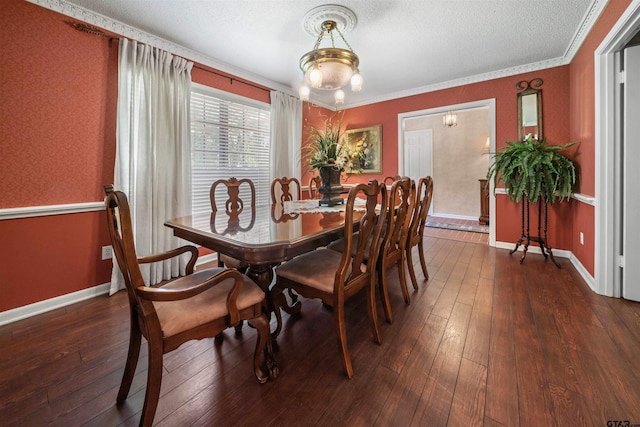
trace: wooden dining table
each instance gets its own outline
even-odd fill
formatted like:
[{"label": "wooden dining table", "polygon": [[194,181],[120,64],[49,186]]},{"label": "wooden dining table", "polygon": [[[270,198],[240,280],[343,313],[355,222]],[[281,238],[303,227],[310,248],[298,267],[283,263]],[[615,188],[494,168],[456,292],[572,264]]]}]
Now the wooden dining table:
[{"label": "wooden dining table", "polygon": [[[280,204],[251,207],[246,207],[240,212],[227,212],[223,211],[199,213],[171,219],[165,222],[165,226],[171,228],[175,236],[209,249],[232,257],[249,265],[246,275],[251,278],[268,294],[273,278],[273,267],[296,256],[326,245],[344,235],[344,215],[343,206],[311,208],[303,208],[294,213],[290,213]],[[361,212],[354,211],[354,227],[357,227]],[[313,206],[317,201],[300,202],[307,206]]]}]

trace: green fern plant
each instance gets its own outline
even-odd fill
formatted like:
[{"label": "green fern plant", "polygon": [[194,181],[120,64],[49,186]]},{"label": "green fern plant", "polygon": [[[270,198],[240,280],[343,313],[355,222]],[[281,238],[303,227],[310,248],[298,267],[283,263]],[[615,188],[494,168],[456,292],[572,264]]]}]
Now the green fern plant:
[{"label": "green fern plant", "polygon": [[487,176],[488,180],[493,179],[496,188],[499,182],[503,183],[509,198],[518,203],[525,194],[530,202],[537,202],[541,196],[548,203],[552,204],[557,201],[570,200],[576,178],[574,162],[559,152],[575,144],[574,142],[562,145],[548,145],[544,139],[537,141],[529,135],[521,142],[507,142],[507,147],[495,154],[494,163],[490,166]]}]

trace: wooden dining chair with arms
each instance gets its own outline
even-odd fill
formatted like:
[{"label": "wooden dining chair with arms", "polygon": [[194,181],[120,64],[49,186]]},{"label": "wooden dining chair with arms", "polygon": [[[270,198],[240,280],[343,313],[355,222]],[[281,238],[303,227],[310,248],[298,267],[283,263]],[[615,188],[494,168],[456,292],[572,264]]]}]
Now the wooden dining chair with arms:
[{"label": "wooden dining chair with arms", "polygon": [[[276,281],[270,295],[276,314],[278,325],[275,334],[280,332],[282,325],[280,309],[286,302],[283,293],[284,289],[292,289],[304,297],[321,299],[324,305],[331,307],[340,351],[345,372],[348,378],[353,377],[353,368],[347,345],[345,318],[345,302],[365,288],[368,302],[367,310],[372,332],[376,343],[381,344],[381,336],[377,320],[375,289],[375,263],[380,249],[382,226],[377,210],[377,203],[381,202],[382,210],[386,207],[387,195],[383,184],[373,180],[366,184],[357,184],[350,191],[346,201],[344,233],[345,251],[341,252],[319,249],[298,256],[276,267]],[[359,231],[361,238],[352,253],[351,248],[354,243],[353,232],[354,202],[360,194],[366,198],[366,209],[359,221]],[[364,263],[366,250],[369,258],[374,262]],[[374,245],[366,245],[367,241],[373,241]],[[300,310],[300,301],[295,306]]]},{"label": "wooden dining chair with arms", "polygon": [[[117,396],[117,404],[122,404],[126,399],[133,381],[140,352],[142,335],[146,338],[148,345],[148,362],[147,381],[140,425],[147,426],[152,425],[159,398],[163,372],[163,355],[176,349],[186,342],[192,340],[214,337],[227,328],[235,325],[243,319],[248,320],[255,328],[258,334],[254,354],[253,368],[256,377],[261,384],[278,376],[278,369],[273,358],[269,333],[269,323],[262,309],[265,294],[253,281],[234,269],[215,268],[193,271],[199,253],[194,246],[188,245],[163,253],[138,258],[135,248],[129,206],[125,194],[109,185],[105,188],[105,204],[108,226],[115,258],[124,277],[130,308],[130,338],[127,359],[120,387]],[[146,286],[140,268],[141,264],[161,261],[185,254],[192,254],[186,268],[186,275],[156,286]]]},{"label": "wooden dining chair with arms", "polygon": [[428,176],[420,179],[416,189],[415,206],[409,227],[406,245],[406,259],[409,272],[414,289],[418,290],[418,285],[412,257],[412,247],[417,246],[421,266],[425,280],[429,280],[429,276],[426,264],[423,240],[424,240],[424,233],[433,193],[433,182],[432,177]]},{"label": "wooden dining chair with arms", "polygon": [[[250,203],[249,207],[254,213],[256,208],[256,193],[255,186],[252,180],[246,178],[238,180],[237,178],[233,177],[229,179],[219,179],[213,183],[210,189],[210,200],[212,212],[217,212],[218,210],[216,199],[216,191],[218,186],[223,185],[227,188],[227,199],[225,202],[225,211],[228,215],[237,217],[245,208],[245,203],[241,197],[240,192],[242,184],[249,188],[250,199]],[[218,267],[224,266],[237,269],[243,272],[248,268],[248,264],[242,261],[222,253],[218,253]]]},{"label": "wooden dining chair with arms", "polygon": [[308,186],[309,198],[312,199],[320,199],[322,196],[319,190],[321,185],[322,185],[322,180],[320,176],[316,175],[317,176],[312,176],[309,180]]}]

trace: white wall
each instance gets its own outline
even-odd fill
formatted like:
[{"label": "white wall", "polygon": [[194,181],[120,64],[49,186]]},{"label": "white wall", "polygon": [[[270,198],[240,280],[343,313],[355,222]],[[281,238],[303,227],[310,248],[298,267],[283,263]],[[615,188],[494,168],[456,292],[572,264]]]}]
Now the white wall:
[{"label": "white wall", "polygon": [[486,177],[490,159],[489,154],[483,154],[486,150],[485,146],[489,132],[489,108],[476,109],[457,111],[458,119],[458,125],[452,128],[442,127],[442,114],[414,117],[405,120],[405,131],[427,129],[433,129],[433,167],[434,193],[432,202],[434,215],[447,215],[474,218],[480,217],[480,185],[478,180]]}]

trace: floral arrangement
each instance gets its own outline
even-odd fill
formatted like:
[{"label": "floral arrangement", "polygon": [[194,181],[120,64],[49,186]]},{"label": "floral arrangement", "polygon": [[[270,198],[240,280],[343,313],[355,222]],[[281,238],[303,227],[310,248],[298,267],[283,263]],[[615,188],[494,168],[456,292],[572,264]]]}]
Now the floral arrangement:
[{"label": "floral arrangement", "polygon": [[312,126],[309,136],[309,142],[306,147],[306,153],[305,158],[307,158],[312,169],[317,169],[321,166],[332,165],[338,169],[350,173],[357,172],[361,170],[362,161],[365,160],[365,151],[357,148],[351,149],[343,140],[342,122],[340,119],[337,124],[330,120],[326,120],[324,129],[319,129]]}]

